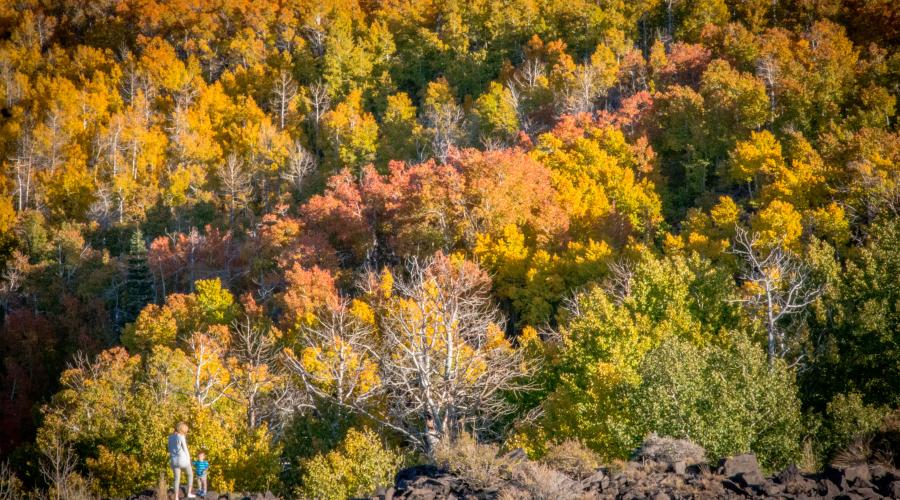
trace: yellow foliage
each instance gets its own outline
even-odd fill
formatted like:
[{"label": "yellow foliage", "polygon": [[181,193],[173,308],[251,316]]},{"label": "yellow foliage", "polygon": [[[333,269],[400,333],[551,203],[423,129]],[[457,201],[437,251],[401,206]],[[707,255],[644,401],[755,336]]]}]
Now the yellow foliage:
[{"label": "yellow foliage", "polygon": [[157,346],[162,346],[174,348],[178,330],[178,325],[170,307],[160,307],[154,304],[148,304],[140,313],[134,323],[127,326],[122,335],[122,343],[131,350],[148,351]]},{"label": "yellow foliage", "polygon": [[803,230],[801,213],[797,212],[792,204],[778,200],[774,200],[751,219],[751,228],[759,234],[760,243],[765,246],[781,245],[787,248],[796,248]]},{"label": "yellow foliage", "polygon": [[355,298],[350,305],[350,314],[359,320],[363,323],[374,327],[376,323],[375,318],[375,313],[371,306],[370,306],[365,302]]},{"label": "yellow foliage", "polygon": [[844,208],[835,202],[832,202],[826,206],[818,208],[805,214],[809,221],[809,225],[817,236],[828,239],[839,245],[846,244],[850,239],[850,224],[846,216]]},{"label": "yellow foliage", "polygon": [[358,430],[350,429],[338,448],[326,454],[316,456],[304,464],[305,472],[298,495],[304,498],[314,498],[324,500],[342,500],[346,498],[365,496],[381,486],[387,486],[393,482],[394,476],[402,461],[401,455],[394,451],[385,447],[377,435],[369,429]]},{"label": "yellow foliage", "polygon": [[748,140],[738,142],[731,154],[729,175],[733,182],[761,184],[762,180],[776,174],[784,165],[781,145],[778,141],[770,132],[765,130],[758,132],[753,132]]}]

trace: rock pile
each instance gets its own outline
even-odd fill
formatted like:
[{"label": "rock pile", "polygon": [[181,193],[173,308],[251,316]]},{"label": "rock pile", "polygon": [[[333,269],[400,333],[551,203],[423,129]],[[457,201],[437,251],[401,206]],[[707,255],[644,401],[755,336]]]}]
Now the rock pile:
[{"label": "rock pile", "polygon": [[464,478],[454,476],[433,466],[419,466],[403,470],[397,475],[395,487],[379,492],[372,498],[380,500],[405,499],[427,500],[431,499],[558,498],[643,499],[661,500],[691,498],[772,498],[795,499],[822,498],[856,500],[865,499],[900,498],[900,471],[882,466],[862,464],[844,468],[828,468],[823,473],[805,474],[793,466],[772,477],[765,477],[761,472],[755,456],[748,453],[722,460],[718,468],[713,469],[705,465],[686,465],[684,461],[668,462],[652,461],[630,462],[618,473],[602,467],[591,476],[564,486],[554,497],[545,494],[553,488],[523,489],[514,483],[488,489],[471,487]]},{"label": "rock pile", "polygon": [[[218,493],[214,491],[209,491],[202,497],[197,497],[209,500],[277,500],[280,499],[271,492],[261,493]],[[157,492],[154,490],[147,490],[136,495],[131,496],[128,500],[157,500]],[[186,492],[182,487],[182,493],[180,498],[186,498]],[[169,498],[174,498],[174,494],[169,491]]]}]

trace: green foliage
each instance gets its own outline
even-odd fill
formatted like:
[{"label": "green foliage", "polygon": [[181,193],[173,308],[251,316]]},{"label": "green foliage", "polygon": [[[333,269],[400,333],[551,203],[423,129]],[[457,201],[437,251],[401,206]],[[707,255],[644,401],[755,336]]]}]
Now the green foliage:
[{"label": "green foliage", "polygon": [[861,394],[854,392],[837,394],[826,406],[824,422],[824,431],[820,433],[823,438],[818,444],[821,456],[827,459],[833,457],[835,453],[845,448],[858,438],[864,438],[879,429],[888,412],[886,408],[864,404]]},{"label": "green foliage", "polygon": [[488,91],[481,95],[475,103],[475,113],[483,140],[488,139],[497,140],[502,142],[510,140],[519,131],[520,127],[516,110],[512,101],[512,96],[509,90],[498,83],[492,82],[489,87]]},{"label": "green foliage", "polygon": [[[877,414],[899,405],[900,145],[897,117],[900,41],[894,3],[882,1],[599,1],[592,0],[340,1],[115,2],[115,8],[96,8],[91,2],[28,1],[0,4],[0,373],[2,455],[34,439],[34,415],[47,403],[36,444],[41,451],[71,444],[79,457],[78,489],[94,478],[98,495],[125,496],[156,482],[166,460],[159,444],[176,417],[192,419],[191,444],[209,446],[217,488],[293,491],[306,471],[324,496],[369,493],[351,472],[351,450],[366,456],[369,479],[389,468],[372,457],[378,440],[369,432],[344,434],[362,422],[312,396],[281,364],[327,317],[349,314],[354,336],[321,335],[324,343],[292,354],[330,390],[344,385],[347,365],[358,369],[358,384],[340,396],[360,395],[373,420],[394,408],[382,392],[384,365],[367,358],[384,347],[386,312],[429,310],[434,299],[397,298],[392,273],[367,273],[439,251],[484,267],[484,303],[497,304],[506,321],[491,322],[489,348],[454,354],[491,353],[452,383],[493,376],[509,353],[526,353],[536,391],[502,396],[519,405],[520,414],[478,418],[492,431],[514,425],[508,443],[551,457],[566,453],[556,443],[583,443],[606,459],[623,457],[649,431],[696,439],[714,456],[753,449],[770,468],[797,457],[799,395],[809,424],[804,445],[825,457],[874,424]],[[744,278],[733,242],[740,227],[750,230],[760,250],[782,247],[800,266],[788,276],[824,286],[821,298],[791,313],[792,345],[802,355],[794,368],[759,364],[758,305],[737,301],[765,296]],[[557,478],[542,465],[514,471],[526,491],[542,496]],[[514,421],[541,404],[542,419]],[[472,463],[491,474],[493,457]],[[280,459],[293,463],[279,482]]]},{"label": "green foliage", "polygon": [[795,462],[799,458],[802,427],[800,404],[792,371],[780,360],[770,367],[764,350],[744,337],[736,334],[727,347],[713,346],[698,347],[676,337],[668,339],[646,356],[639,370],[641,382],[633,398],[634,410],[642,418],[636,422],[638,428],[668,436],[689,439],[703,447],[712,461],[724,456],[748,452],[755,453],[764,467],[772,471]]},{"label": "green foliage", "polygon": [[196,290],[195,294],[196,298],[196,302],[201,321],[207,325],[229,325],[235,316],[235,308],[234,299],[231,293],[223,287],[220,279],[217,278],[212,280],[198,280],[194,285]]},{"label": "green foliage", "polygon": [[124,314],[126,321],[133,321],[147,303],[153,299],[153,281],[147,261],[147,250],[141,230],[137,230],[133,234],[130,241],[128,252],[128,268],[126,277]]},{"label": "green foliage", "polygon": [[384,446],[379,436],[369,429],[357,430],[349,429],[344,439],[335,450],[312,458],[304,465],[305,471],[302,482],[297,494],[305,498],[330,499],[338,500],[353,497],[361,497],[373,492],[379,487],[391,484],[396,473],[399,469],[403,459],[399,453]]},{"label": "green foliage", "polygon": [[[645,432],[640,426],[644,416],[632,410],[636,390],[641,384],[640,368],[647,354],[669,338],[678,338],[698,346],[729,342],[726,331],[737,326],[740,318],[735,306],[727,300],[732,290],[729,275],[696,256],[691,258],[673,257],[660,259],[648,258],[637,263],[631,271],[624,273],[606,287],[597,287],[577,297],[571,316],[562,329],[563,350],[554,366],[558,379],[545,404],[546,416],[541,424],[541,434],[559,439],[570,437],[580,440],[606,458],[626,458]],[[542,445],[539,439],[532,445],[538,453]]]},{"label": "green foliage", "polygon": [[86,470],[98,481],[99,492],[104,495],[123,497],[156,483],[160,473],[167,473],[167,453],[163,443],[176,422],[187,421],[192,429],[187,441],[191,450],[206,449],[209,461],[213,464],[216,484],[223,490],[250,490],[263,491],[275,486],[280,468],[279,459],[280,450],[264,425],[253,430],[247,427],[242,407],[222,398],[215,405],[205,405],[196,399],[194,380],[197,367],[186,352],[156,346],[144,359],[139,355],[130,356],[121,348],[105,351],[91,365],[80,365],[65,372],[61,380],[62,388],[43,412],[43,423],[38,434],[38,447],[47,448],[57,440],[73,444],[84,453]]},{"label": "green foliage", "polygon": [[823,310],[810,321],[814,334],[822,333],[817,353],[809,372],[803,374],[803,381],[810,393],[810,398],[820,409],[840,391],[858,392],[868,404],[896,406],[900,400],[900,392],[895,382],[900,376],[898,369],[898,351],[895,347],[900,341],[900,314],[896,306],[900,300],[895,277],[900,274],[900,223],[893,219],[877,222],[872,228],[867,244],[853,254],[840,274],[833,274],[825,299],[830,304],[826,315]]}]

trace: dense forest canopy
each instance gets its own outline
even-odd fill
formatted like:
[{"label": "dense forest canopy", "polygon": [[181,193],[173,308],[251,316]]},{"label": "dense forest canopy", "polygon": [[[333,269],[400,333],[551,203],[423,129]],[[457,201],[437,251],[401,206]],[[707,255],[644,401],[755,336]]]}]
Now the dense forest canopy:
[{"label": "dense forest canopy", "polygon": [[813,469],[900,405],[900,140],[896,118],[900,78],[900,3],[887,0],[450,0],[97,0],[19,0],[0,3],[0,458],[10,462],[2,483],[68,498],[75,490],[120,497],[154,485],[166,467],[165,436],[179,418],[192,424],[191,444],[207,449],[221,489],[266,490],[317,497],[362,494],[375,483],[322,481],[359,466],[350,482],[373,477],[463,432],[538,456],[563,439],[579,440],[605,460],[626,458],[648,432],[693,439],[713,458],[753,450],[767,468],[802,462]]}]

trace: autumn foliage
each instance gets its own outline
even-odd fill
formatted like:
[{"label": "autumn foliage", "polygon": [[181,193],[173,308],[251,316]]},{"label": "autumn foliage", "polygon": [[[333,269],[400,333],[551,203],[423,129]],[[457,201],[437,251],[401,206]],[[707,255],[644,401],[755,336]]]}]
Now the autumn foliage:
[{"label": "autumn foliage", "polygon": [[[470,434],[539,456],[570,442],[589,447],[601,460],[623,459],[647,432],[699,440],[711,457],[751,450],[772,468],[802,459],[817,467],[856,436],[847,430],[853,412],[876,418],[899,405],[900,139],[896,120],[900,62],[897,1],[647,2],[540,1],[402,2],[258,0],[80,2],[27,0],[0,7],[0,454],[35,493],[63,498],[79,487],[103,496],[125,496],[154,485],[167,470],[160,442],[178,418],[192,423],[191,445],[208,447],[218,489],[265,490],[323,496],[364,495],[391,475],[405,457],[431,457],[440,444]],[[661,394],[678,394],[676,402],[657,402]],[[753,419],[771,415],[770,429]]]}]

